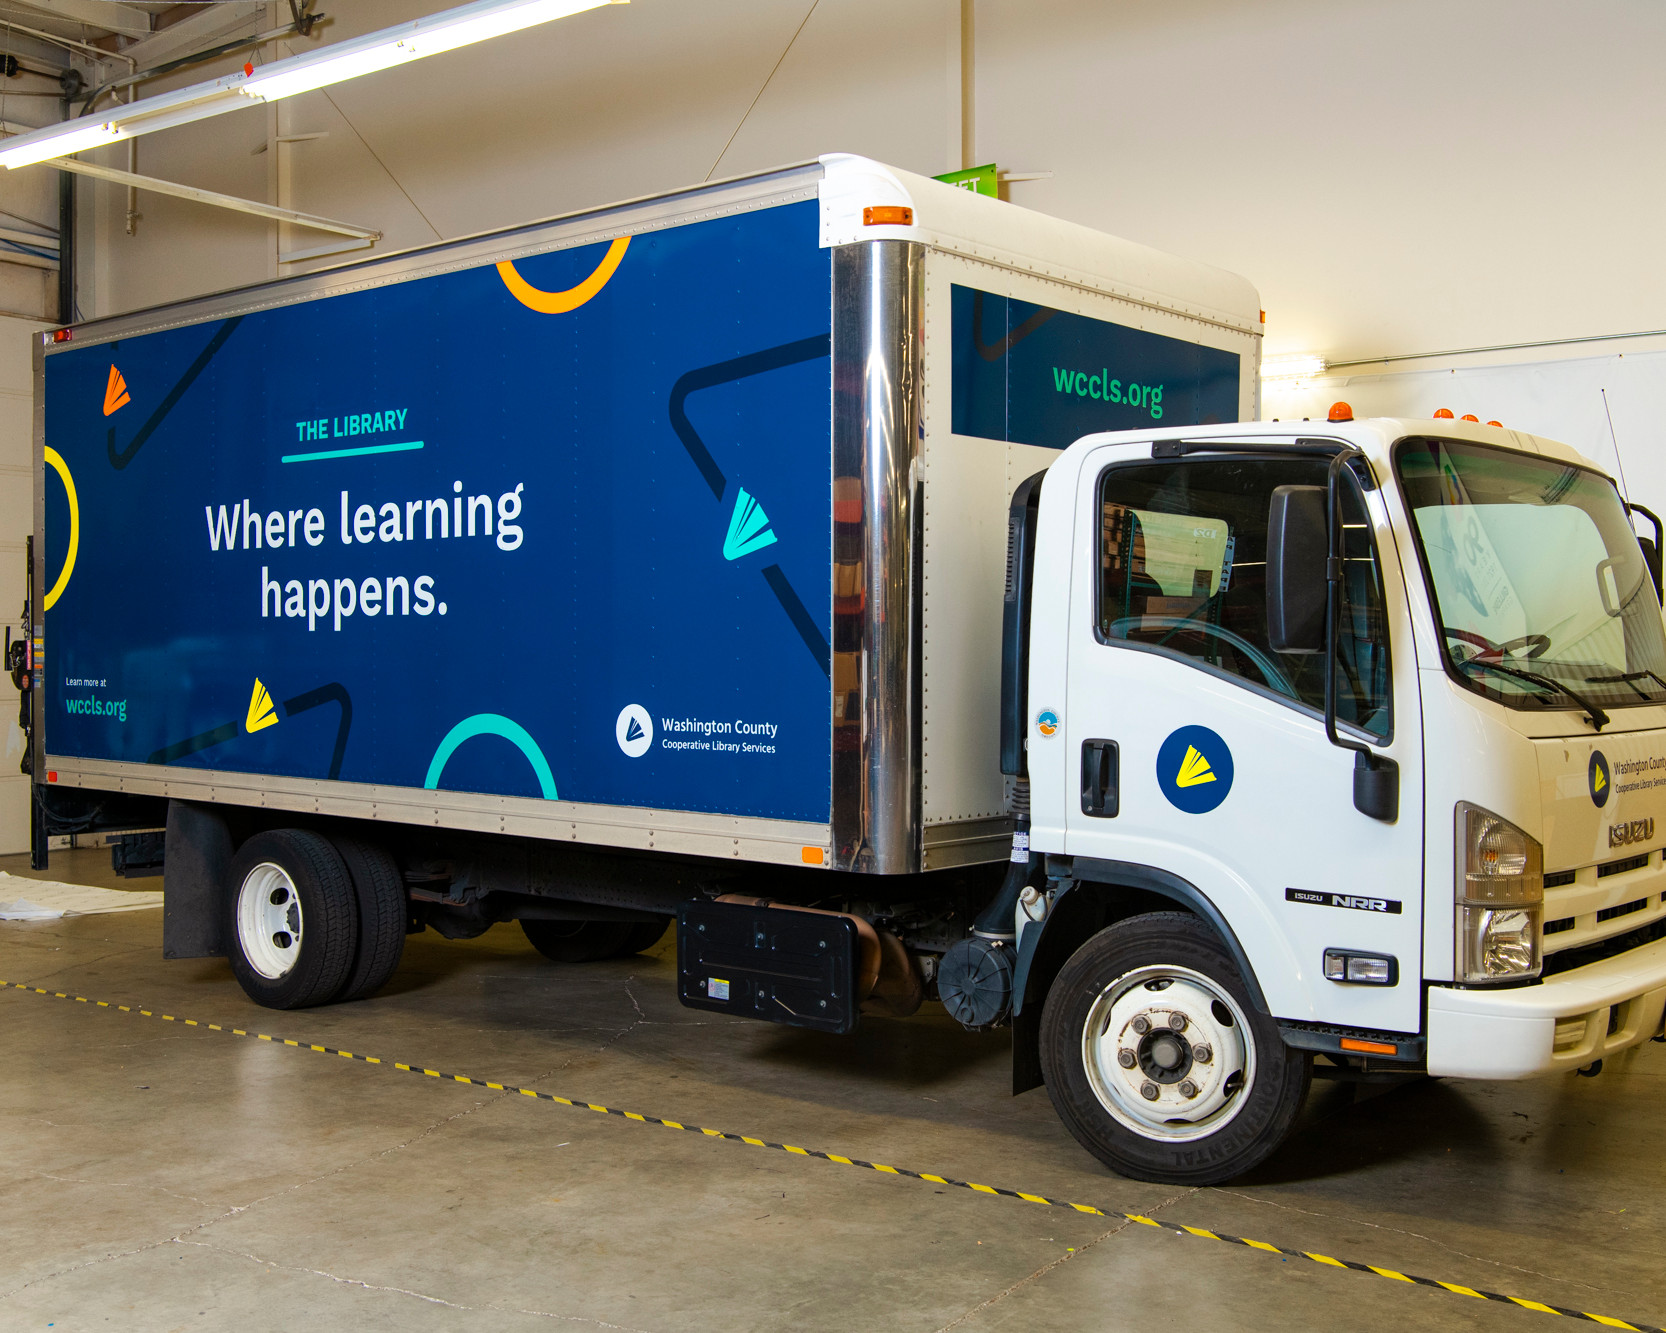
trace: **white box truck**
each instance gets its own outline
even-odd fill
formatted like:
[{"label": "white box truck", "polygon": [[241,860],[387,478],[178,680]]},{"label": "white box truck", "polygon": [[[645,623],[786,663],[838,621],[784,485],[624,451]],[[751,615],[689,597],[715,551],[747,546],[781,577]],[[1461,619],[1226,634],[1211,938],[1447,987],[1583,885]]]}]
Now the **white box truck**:
[{"label": "white box truck", "polygon": [[684,1004],[842,1034],[868,1015],[907,1016],[932,996],[968,1027],[1012,1026],[1015,1091],[1044,1084],[1071,1132],[1116,1171],[1198,1184],[1242,1174],[1287,1134],[1312,1077],[1522,1076],[1585,1067],[1661,1033],[1666,997],[1666,873],[1654,824],[1666,791],[1666,673],[1656,540],[1640,544],[1612,481],[1564,446],[1460,420],[1253,424],[1262,322],[1255,291],[1234,276],[854,157],[818,162],[64,329],[41,339],[29,639],[10,655],[29,721],[38,865],[54,833],[121,830],[118,865],[164,874],[166,956],[225,955],[249,995],[278,1008],[364,998],[388,979],[412,930],[463,938],[515,919],[545,956],[572,965],[649,947],[674,919]]}]

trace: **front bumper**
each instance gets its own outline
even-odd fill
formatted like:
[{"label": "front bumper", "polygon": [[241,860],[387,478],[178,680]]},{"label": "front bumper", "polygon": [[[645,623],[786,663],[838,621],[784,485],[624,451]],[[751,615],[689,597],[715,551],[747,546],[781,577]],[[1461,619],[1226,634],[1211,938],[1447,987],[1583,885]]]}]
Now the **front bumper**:
[{"label": "front bumper", "polygon": [[1666,942],[1665,938],[1609,959],[1556,975],[1540,984],[1504,989],[1429,987],[1427,1065],[1429,1074],[1486,1079],[1516,1079],[1543,1073],[1573,1070],[1661,1034],[1666,1007]]}]

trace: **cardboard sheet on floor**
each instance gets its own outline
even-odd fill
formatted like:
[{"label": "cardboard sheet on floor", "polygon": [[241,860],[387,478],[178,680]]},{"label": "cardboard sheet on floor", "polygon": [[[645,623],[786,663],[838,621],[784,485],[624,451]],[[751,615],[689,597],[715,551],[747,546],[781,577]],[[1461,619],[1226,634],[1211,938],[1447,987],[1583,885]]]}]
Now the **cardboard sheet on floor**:
[{"label": "cardboard sheet on floor", "polygon": [[150,890],[138,891],[116,890],[61,882],[36,880],[0,872],[0,921],[46,920],[71,915],[129,911],[160,908],[163,902],[163,892]]}]

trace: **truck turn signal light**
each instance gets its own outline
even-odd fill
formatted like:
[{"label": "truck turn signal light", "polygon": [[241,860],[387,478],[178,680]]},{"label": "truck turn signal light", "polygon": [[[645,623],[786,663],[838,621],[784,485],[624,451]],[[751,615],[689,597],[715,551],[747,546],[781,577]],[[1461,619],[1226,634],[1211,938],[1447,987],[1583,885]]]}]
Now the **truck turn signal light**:
[{"label": "truck turn signal light", "polygon": [[1342,1050],[1362,1053],[1392,1055],[1398,1055],[1398,1046],[1392,1043],[1376,1042],[1350,1038],[1342,1038],[1339,1043]]},{"label": "truck turn signal light", "polygon": [[897,225],[908,226],[913,224],[913,211],[911,207],[898,205],[864,206],[863,215],[864,225]]}]

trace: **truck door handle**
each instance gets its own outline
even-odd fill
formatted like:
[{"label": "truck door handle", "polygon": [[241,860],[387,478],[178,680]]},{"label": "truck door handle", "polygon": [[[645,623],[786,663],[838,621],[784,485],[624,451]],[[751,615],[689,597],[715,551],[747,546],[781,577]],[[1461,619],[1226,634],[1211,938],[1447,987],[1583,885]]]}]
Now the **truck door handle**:
[{"label": "truck door handle", "polygon": [[1081,795],[1081,808],[1084,814],[1096,817],[1116,817],[1119,809],[1119,747],[1116,741],[1101,739],[1091,739],[1083,742],[1082,748]]}]

